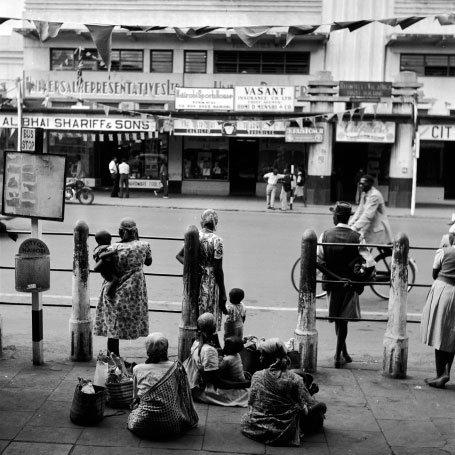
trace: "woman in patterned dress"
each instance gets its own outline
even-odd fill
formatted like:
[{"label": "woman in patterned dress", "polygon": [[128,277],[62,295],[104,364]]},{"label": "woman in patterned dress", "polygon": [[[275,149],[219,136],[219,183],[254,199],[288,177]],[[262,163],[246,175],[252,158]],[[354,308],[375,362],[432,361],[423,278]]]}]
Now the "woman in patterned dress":
[{"label": "woman in patterned dress", "polygon": [[121,220],[119,230],[120,242],[114,244],[109,247],[114,253],[113,257],[115,273],[120,279],[114,296],[109,298],[106,291],[108,282],[103,283],[96,311],[96,318],[94,331],[95,335],[108,337],[107,350],[119,356],[119,339],[136,339],[140,337],[145,337],[149,334],[148,315],[148,301],[146,283],[143,268],[144,264],[148,266],[152,264],[151,248],[148,242],[139,240],[137,227],[135,221],[129,217]]},{"label": "woman in patterned dress", "polygon": [[[221,327],[222,312],[225,312],[226,296],[224,281],[224,275],[222,266],[223,252],[223,239],[214,233],[218,223],[218,215],[213,209],[208,209],[203,212],[201,219],[201,229],[199,232],[199,244],[200,242],[199,257],[200,283],[199,290],[199,315],[208,312],[214,315],[216,323],[216,330],[219,331]],[[183,260],[184,248],[175,256],[183,265]]]}]

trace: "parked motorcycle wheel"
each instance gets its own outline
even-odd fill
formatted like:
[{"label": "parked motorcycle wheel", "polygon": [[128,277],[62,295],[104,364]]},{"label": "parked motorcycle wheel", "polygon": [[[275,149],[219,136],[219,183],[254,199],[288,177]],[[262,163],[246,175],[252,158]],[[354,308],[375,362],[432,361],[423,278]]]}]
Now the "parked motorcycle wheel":
[{"label": "parked motorcycle wheel", "polygon": [[94,199],[94,195],[93,191],[89,188],[83,188],[78,192],[77,197],[78,199],[81,204],[92,204],[92,203]]},{"label": "parked motorcycle wheel", "polygon": [[65,190],[65,199],[68,200],[72,199],[73,197],[73,191],[71,187],[66,187]]}]

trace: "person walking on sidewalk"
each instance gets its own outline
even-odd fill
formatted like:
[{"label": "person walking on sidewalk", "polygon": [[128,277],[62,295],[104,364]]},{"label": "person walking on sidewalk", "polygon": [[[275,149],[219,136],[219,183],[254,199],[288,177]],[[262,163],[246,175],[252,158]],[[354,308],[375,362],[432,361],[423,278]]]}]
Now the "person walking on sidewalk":
[{"label": "person walking on sidewalk", "polygon": [[382,194],[373,186],[374,178],[369,175],[363,175],[360,180],[359,185],[362,191],[360,204],[351,220],[349,222],[349,227],[353,230],[361,234],[367,244],[379,244],[383,245],[392,243],[392,232],[385,209],[385,203]]},{"label": "person walking on sidewalk", "polygon": [[455,233],[449,233],[449,246],[437,250],[433,265],[433,284],[429,292],[422,312],[421,325],[421,342],[435,349],[435,355],[436,377],[424,379],[430,387],[443,388],[450,379],[450,372],[455,354],[455,249],[454,245]]},{"label": "person walking on sidewalk", "polygon": [[129,178],[130,168],[127,162],[126,163],[126,158],[122,158],[122,162],[119,166],[119,171],[120,177],[119,181],[120,191],[119,197],[121,198],[126,197],[124,198],[129,198]]},{"label": "person walking on sidewalk", "polygon": [[117,160],[117,157],[114,156],[110,162],[109,165],[109,170],[112,182],[112,189],[110,197],[118,197],[119,189],[119,172]]},{"label": "person walking on sidewalk", "polygon": [[285,176],[282,174],[278,174],[278,169],[275,167],[272,172],[266,173],[263,178],[267,182],[266,193],[266,200],[268,209],[274,210],[274,205],[277,189],[277,185],[279,180]]},{"label": "person walking on sidewalk", "polygon": [[290,200],[292,188],[292,181],[293,177],[290,172],[288,168],[285,168],[283,177],[281,181],[282,185],[282,187],[280,195],[281,210],[285,212],[288,208],[288,200]]},{"label": "person walking on sidewalk", "polygon": [[158,193],[163,193],[163,198],[168,198],[168,170],[167,161],[164,157],[161,163],[160,170],[159,174],[161,186],[159,189],[154,191],[155,196],[158,196]]},{"label": "person walking on sidewalk", "polygon": [[[351,229],[347,224],[352,213],[352,207],[348,202],[338,201],[335,207],[330,208],[333,214],[333,221],[335,228],[328,229],[322,233],[318,241],[317,252],[317,261],[339,277],[355,280],[352,264],[360,254],[364,255],[369,268],[375,263],[366,247],[344,246],[343,243],[360,244],[361,237],[359,233]],[[329,322],[335,322],[335,331],[337,338],[334,360],[334,368],[341,368],[344,363],[351,363],[352,359],[347,350],[346,341],[348,333],[348,320],[360,320],[361,316],[359,301],[359,296],[363,291],[363,286],[359,285],[348,286],[343,282],[337,283],[323,283],[322,287],[327,293],[329,308]],[[324,274],[324,280],[335,280],[331,276]],[[338,243],[341,245],[322,245],[322,243]]]}]

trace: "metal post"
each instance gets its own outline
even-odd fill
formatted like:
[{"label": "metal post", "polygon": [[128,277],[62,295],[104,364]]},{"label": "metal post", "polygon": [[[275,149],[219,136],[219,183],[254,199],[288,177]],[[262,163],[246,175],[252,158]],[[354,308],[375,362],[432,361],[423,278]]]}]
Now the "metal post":
[{"label": "metal post", "polygon": [[197,329],[197,321],[199,314],[198,304],[199,294],[199,275],[198,271],[199,255],[199,231],[195,225],[190,225],[187,229],[184,238],[184,253],[183,276],[182,318],[179,327],[178,354],[179,360],[183,362],[189,355],[192,343],[196,337]]},{"label": "metal post", "polygon": [[298,318],[297,327],[295,330],[295,338],[297,342],[301,360],[301,367],[308,372],[316,372],[317,366],[317,354],[318,334],[316,328],[316,258],[317,238],[316,233],[309,229],[304,232],[302,237],[301,252],[300,287],[299,293],[298,308]]},{"label": "metal post", "polygon": [[393,246],[391,269],[391,285],[389,297],[388,314],[388,321],[383,343],[384,348],[383,369],[383,374],[393,378],[402,379],[406,377],[408,352],[408,338],[406,334],[407,312],[408,263],[409,243],[408,237],[403,233],[399,233],[394,241]]},{"label": "metal post", "polygon": [[74,230],[74,246],[73,269],[72,292],[72,315],[69,322],[71,341],[71,352],[70,359],[74,361],[91,361],[93,356],[92,331],[92,320],[90,312],[89,273],[89,260],[88,247],[89,227],[85,221],[77,220]]}]

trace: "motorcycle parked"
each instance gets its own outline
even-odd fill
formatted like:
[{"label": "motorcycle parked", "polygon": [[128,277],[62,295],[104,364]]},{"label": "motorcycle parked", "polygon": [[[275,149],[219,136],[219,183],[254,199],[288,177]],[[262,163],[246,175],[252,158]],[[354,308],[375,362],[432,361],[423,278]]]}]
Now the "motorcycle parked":
[{"label": "motorcycle parked", "polygon": [[94,199],[94,195],[93,191],[90,187],[86,186],[83,180],[79,179],[73,179],[65,186],[65,200],[72,200],[76,199],[82,204],[92,204]]}]

